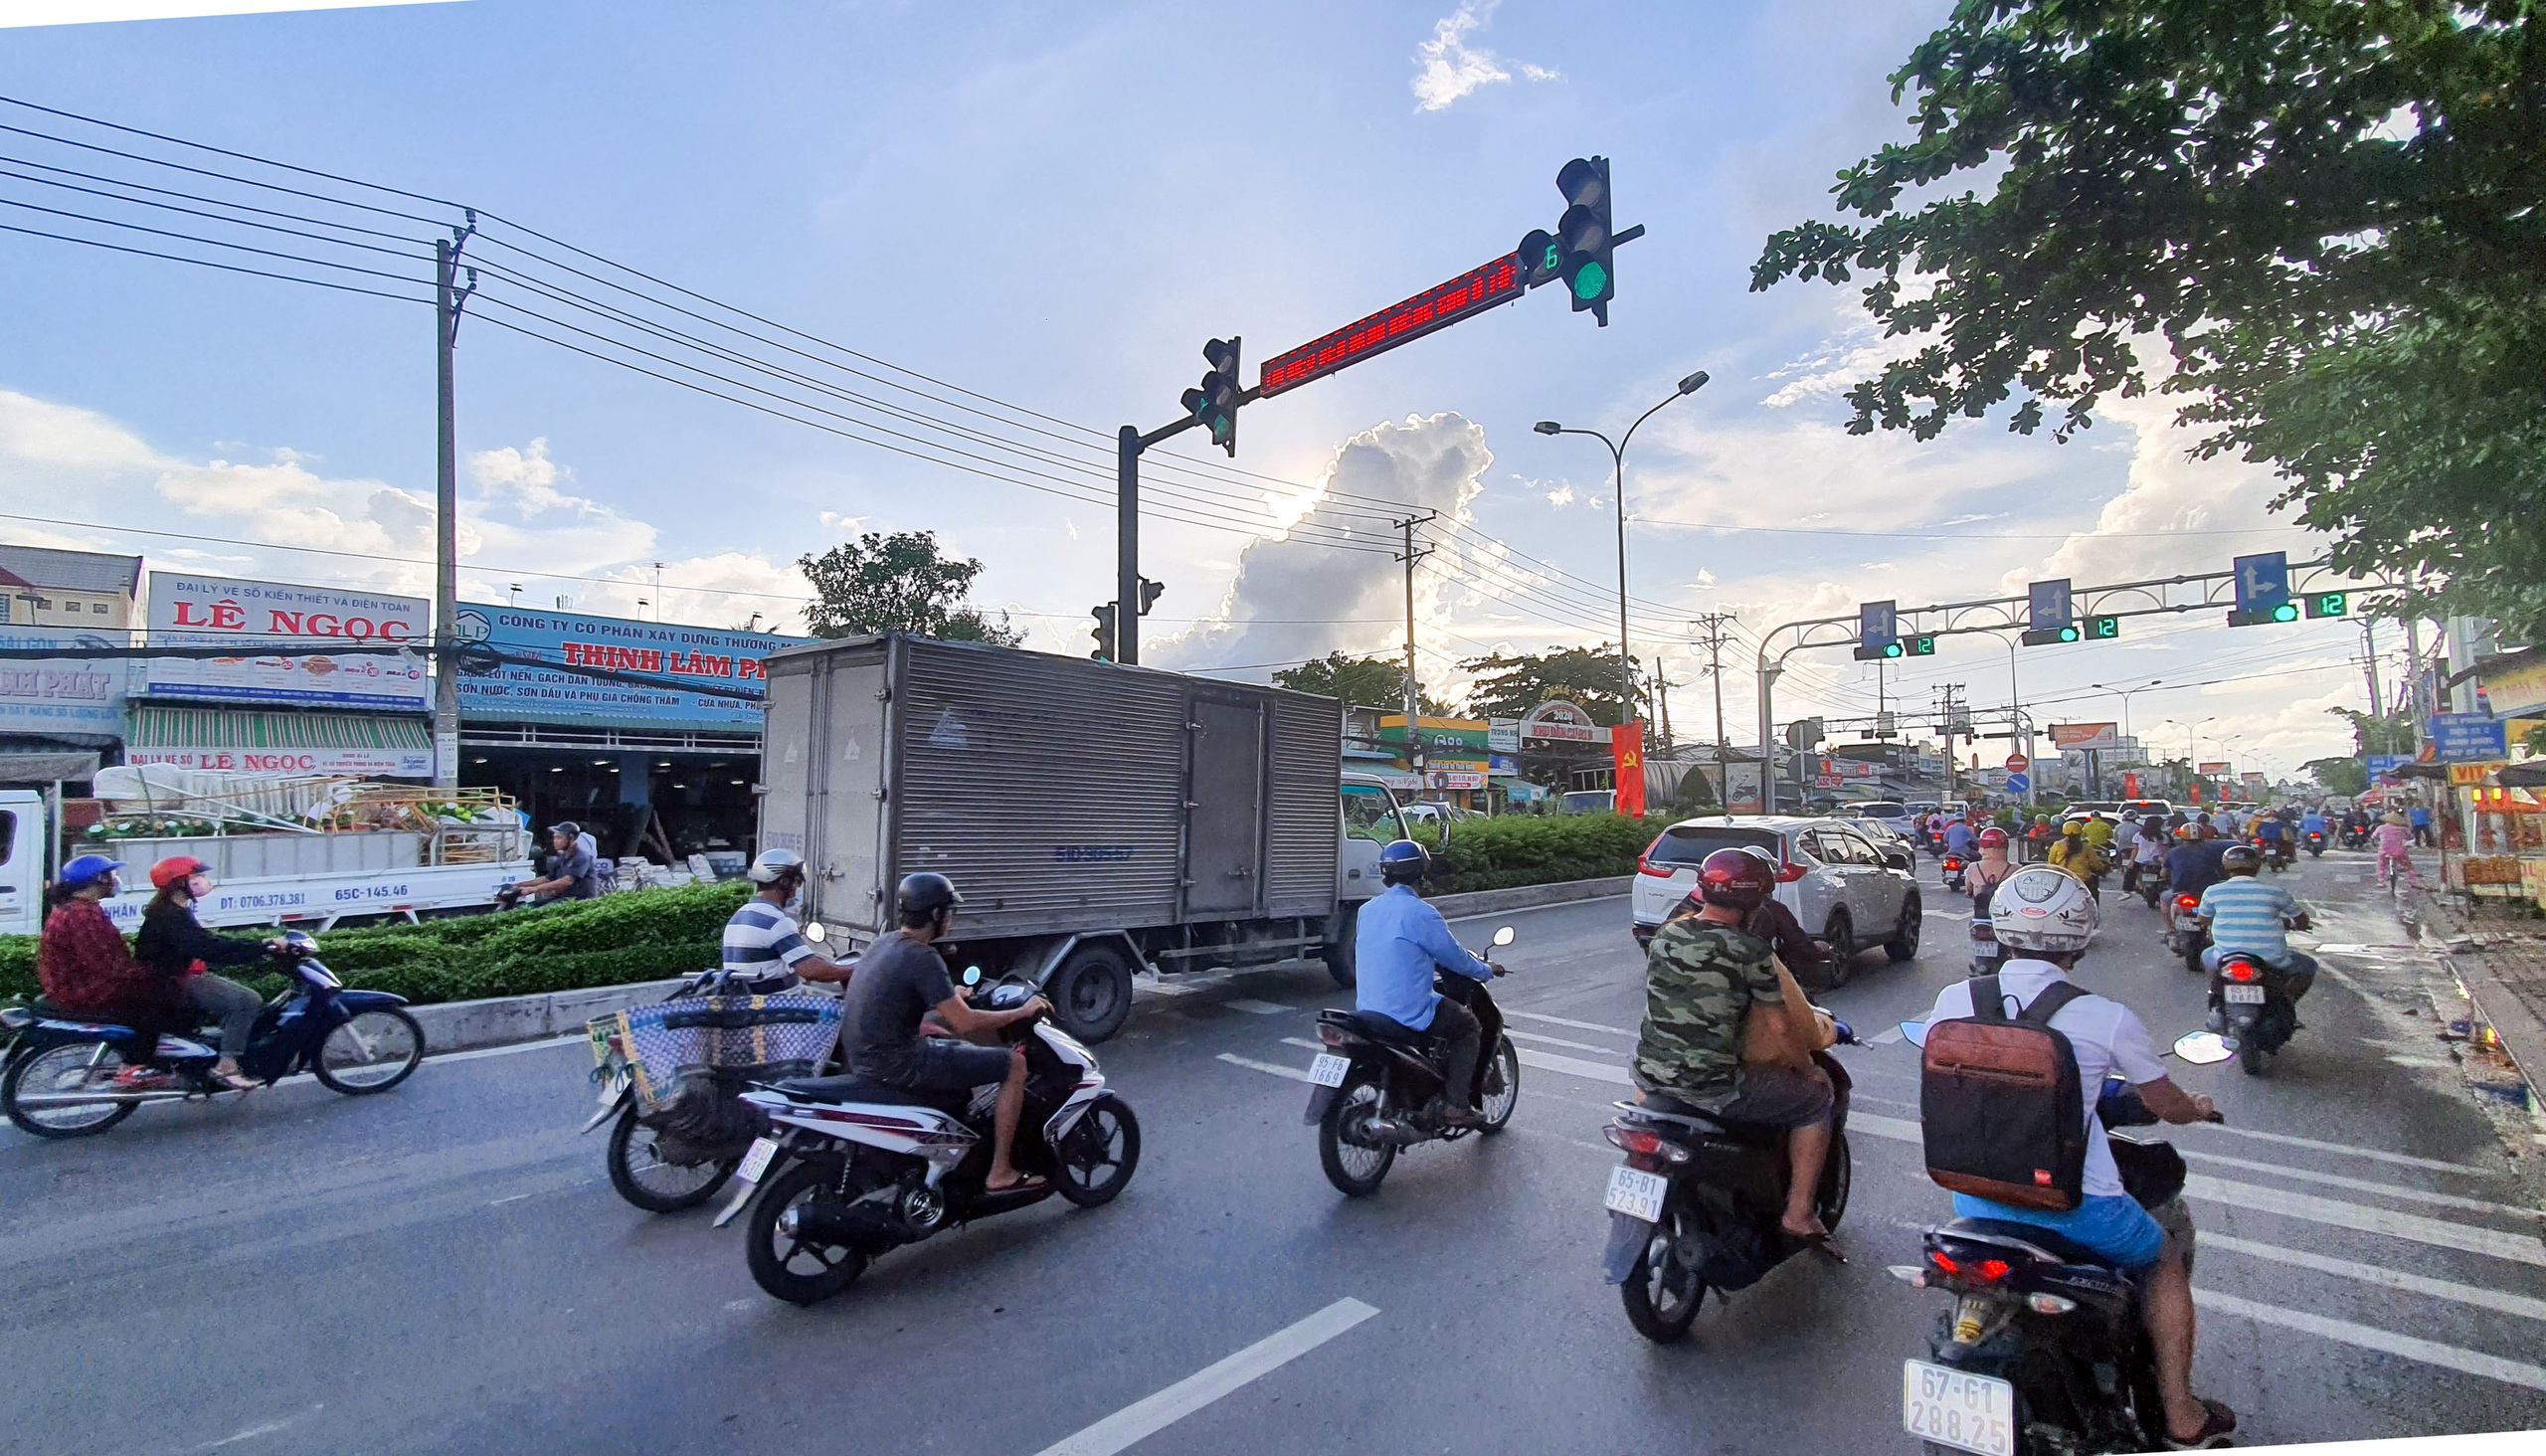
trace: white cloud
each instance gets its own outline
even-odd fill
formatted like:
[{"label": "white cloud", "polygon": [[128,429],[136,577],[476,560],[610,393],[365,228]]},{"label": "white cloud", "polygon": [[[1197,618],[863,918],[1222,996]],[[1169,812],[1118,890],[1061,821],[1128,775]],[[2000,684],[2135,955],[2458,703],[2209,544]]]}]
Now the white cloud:
[{"label": "white cloud", "polygon": [[[1432,38],[1420,44],[1416,53],[1417,71],[1410,84],[1420,111],[1441,111],[1486,85],[1509,83],[1511,75],[1492,52],[1468,45],[1469,36],[1488,25],[1497,0],[1466,0],[1456,11],[1436,23]],[[1525,79],[1536,83],[1561,79],[1558,72],[1526,62],[1516,63]]]},{"label": "white cloud", "polygon": [[1575,498],[1575,492],[1569,484],[1546,492],[1545,497],[1551,506],[1561,508],[1572,503]]}]

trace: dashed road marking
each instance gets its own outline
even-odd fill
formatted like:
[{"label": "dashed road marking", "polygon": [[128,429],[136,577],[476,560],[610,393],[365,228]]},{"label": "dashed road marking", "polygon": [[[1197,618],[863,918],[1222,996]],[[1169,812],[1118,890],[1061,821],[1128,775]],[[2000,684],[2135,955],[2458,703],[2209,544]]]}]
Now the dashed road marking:
[{"label": "dashed road marking", "polygon": [[2178,1152],[2189,1160],[2400,1199],[2479,1212],[2536,1220],[2540,1217],[2539,1210],[2294,1168],[2284,1165],[2263,1163],[2178,1147]]},{"label": "dashed road marking", "polygon": [[2204,1253],[2217,1249],[2321,1272],[2401,1292],[2417,1294],[2484,1308],[2533,1320],[2546,1321],[2546,1299],[2435,1278],[2272,1244],[2205,1231],[2198,1234],[2198,1246]]},{"label": "dashed road marking", "polygon": [[1304,1083],[1311,1082],[1310,1074],[1303,1069],[1261,1061],[1223,1052],[1216,1059],[1235,1065],[1283,1077]]},{"label": "dashed road marking", "polygon": [[2493,1171],[2475,1166],[2323,1141],[2225,1124],[2205,1124],[2198,1129],[2201,1136],[2225,1135],[2416,1168],[2478,1177],[2498,1177]]},{"label": "dashed road marking", "polygon": [[1534,1012],[1506,1009],[1502,1012],[1507,1018],[1518,1017],[1584,1030],[1602,1032],[1617,1036],[1632,1037],[1639,1034],[1632,1030],[1604,1024]]},{"label": "dashed road marking", "polygon": [[1516,1039],[1535,1042],[1576,1050],[1607,1053],[1614,1053],[1615,1048],[1521,1031],[1507,1027],[1506,1034]]},{"label": "dashed road marking", "polygon": [[1631,1080],[1625,1068],[1605,1063],[1595,1063],[1529,1048],[1516,1048],[1517,1055],[1524,1066],[1619,1085],[1631,1085]]},{"label": "dashed road marking", "polygon": [[1229,1009],[1264,1015],[1283,1014],[1293,1012],[1296,1007],[1252,999],[1241,998],[1222,1001],[1218,1004]]},{"label": "dashed road marking", "polygon": [[1037,1456],[1115,1456],[1138,1442],[1331,1341],[1379,1313],[1376,1309],[1356,1299],[1346,1298],[1045,1448]]},{"label": "dashed road marking", "polygon": [[2546,1390],[2546,1367],[2309,1313],[2268,1305],[2197,1287],[2193,1292],[2196,1305],[2216,1314],[2239,1317],[2397,1357],[2535,1389]]}]

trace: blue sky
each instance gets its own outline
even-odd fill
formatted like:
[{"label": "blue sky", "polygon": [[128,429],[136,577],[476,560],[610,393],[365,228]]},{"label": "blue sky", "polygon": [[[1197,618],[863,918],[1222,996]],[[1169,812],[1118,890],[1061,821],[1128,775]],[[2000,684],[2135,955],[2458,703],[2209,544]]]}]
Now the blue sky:
[{"label": "blue sky", "polygon": [[[1646,426],[1629,460],[1631,572],[1640,646],[1717,607],[1752,628],[1891,596],[1906,604],[1989,596],[2043,573],[2100,582],[2223,568],[2234,551],[2309,546],[2264,511],[2270,479],[2236,464],[2191,465],[2157,410],[2126,411],[2067,448],[1974,424],[1930,445],[1844,436],[1837,393],[1874,354],[1850,292],[1811,283],[1749,293],[1748,267],[1769,230],[1824,213],[1832,173],[1903,130],[1884,78],[1946,6],[1867,3],[1101,5],[468,0],[463,3],[0,30],[0,93],[467,203],[882,359],[1094,430],[1165,423],[1213,334],[1241,333],[1252,363],[1486,261],[1556,218],[1555,168],[1578,153],[1612,158],[1619,220],[1650,231],[1623,251],[1608,329],[1546,291],[1243,413],[1237,469],[1186,480],[1311,506],[1325,487],[1460,513],[1471,527],[1419,581],[1427,677],[1486,647],[1614,639],[1615,536],[1605,451],[1529,432],[1539,418],[1617,429],[1699,367],[1714,381]],[[1,520],[10,539],[148,551],[157,565],[419,590],[433,462],[430,311],[0,234],[0,511],[367,552],[335,558]],[[635,611],[733,625],[804,590],[789,563],[857,529],[928,529],[988,565],[978,590],[1051,649],[1084,650],[1084,608],[1112,592],[1111,509],[987,482],[711,401],[472,322],[461,331],[459,413],[470,560],[618,584],[469,571],[463,593]],[[1402,583],[1387,557],[1159,521],[1145,535],[1145,565],[1170,591],[1148,624],[1153,661],[1212,669],[1395,645]],[[2242,765],[2280,769],[2347,744],[2325,705],[2360,703],[2359,633],[2333,625],[2229,634],[2207,614],[2132,628],[2121,644],[2025,654],[2027,698],[2107,682],[2240,680],[2139,695],[2134,726],[2209,718]],[[1965,637],[1908,675],[1910,706],[1947,680],[2004,701],[2006,650]],[[1871,707],[1868,669],[1822,652],[1780,686],[1780,709]],[[1711,703],[1683,644],[1665,649],[1684,732]],[[1688,521],[1869,533],[1837,536],[1693,529]],[[2050,717],[2113,717],[2109,698],[2065,703]],[[1727,683],[1735,724],[1749,720],[1748,673]]]}]

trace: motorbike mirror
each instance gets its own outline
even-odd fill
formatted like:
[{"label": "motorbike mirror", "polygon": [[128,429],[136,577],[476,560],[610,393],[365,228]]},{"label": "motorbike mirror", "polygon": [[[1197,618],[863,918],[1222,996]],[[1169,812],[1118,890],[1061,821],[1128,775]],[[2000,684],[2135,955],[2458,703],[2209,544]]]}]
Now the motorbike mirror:
[{"label": "motorbike mirror", "polygon": [[802,927],[802,933],[805,939],[818,945],[826,941],[827,933],[825,928],[819,921],[810,921]]},{"label": "motorbike mirror", "polygon": [[965,986],[970,987],[978,986],[983,978],[982,969],[977,965],[966,968],[962,979]]},{"label": "motorbike mirror", "polygon": [[1497,948],[1509,946],[1517,940],[1517,933],[1514,927],[1507,925],[1497,929],[1492,938],[1492,945]]},{"label": "motorbike mirror", "polygon": [[1900,1023],[1900,1029],[1905,1039],[1913,1046],[1923,1047],[1928,1024],[1922,1021],[1906,1020]]},{"label": "motorbike mirror", "polygon": [[1833,1021],[1836,1042],[1842,1044],[1861,1044],[1849,1023],[1834,1016]]},{"label": "motorbike mirror", "polygon": [[2173,1055],[2193,1064],[2206,1065],[2228,1060],[2235,1055],[2235,1047],[2221,1034],[2205,1030],[2186,1034],[2175,1041],[2171,1049]]}]

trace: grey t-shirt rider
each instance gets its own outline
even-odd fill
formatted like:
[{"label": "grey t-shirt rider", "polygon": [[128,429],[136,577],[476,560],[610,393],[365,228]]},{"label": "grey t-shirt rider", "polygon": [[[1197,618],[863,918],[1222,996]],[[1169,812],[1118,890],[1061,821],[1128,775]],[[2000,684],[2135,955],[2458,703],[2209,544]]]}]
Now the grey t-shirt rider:
[{"label": "grey t-shirt rider", "polygon": [[841,1001],[841,1054],[847,1069],[860,1078],[913,1088],[959,1090],[1005,1078],[1010,1053],[1002,1049],[976,1045],[953,1037],[928,1038],[920,1029],[925,1014],[957,994],[945,961],[937,950],[897,930],[878,938],[860,959]]}]

